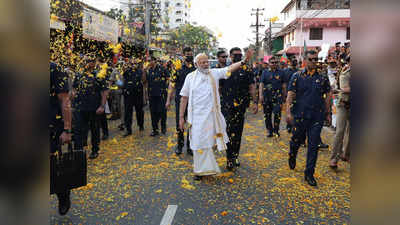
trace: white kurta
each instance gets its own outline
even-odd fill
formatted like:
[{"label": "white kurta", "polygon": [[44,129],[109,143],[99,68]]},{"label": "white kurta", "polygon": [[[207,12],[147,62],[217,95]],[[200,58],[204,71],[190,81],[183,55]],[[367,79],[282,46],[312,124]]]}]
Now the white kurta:
[{"label": "white kurta", "polygon": [[[220,120],[224,142],[227,143],[229,139],[226,133],[226,123],[219,107],[214,106],[213,88],[211,84],[209,75],[200,72],[197,70],[187,75],[182,89],[179,95],[189,97],[188,114],[188,122],[192,124],[190,131],[190,146],[193,151],[200,150],[211,149],[216,143],[216,121],[214,109],[217,109],[221,119]],[[227,73],[228,67],[220,69],[211,69],[210,75],[214,78],[216,85],[216,92],[218,105],[220,106],[218,88],[219,80],[228,78]]]}]

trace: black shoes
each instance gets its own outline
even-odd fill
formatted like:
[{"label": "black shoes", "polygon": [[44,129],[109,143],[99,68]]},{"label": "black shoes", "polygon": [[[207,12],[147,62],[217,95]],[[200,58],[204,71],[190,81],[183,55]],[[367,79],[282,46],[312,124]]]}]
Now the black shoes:
[{"label": "black shoes", "polygon": [[89,156],[90,159],[94,159],[98,157],[99,155],[97,151],[91,151],[91,154]]},{"label": "black shoes", "polygon": [[195,175],[194,178],[194,180],[199,181],[202,179],[202,176]]},{"label": "black shoes", "polygon": [[132,135],[132,131],[126,131],[124,135],[122,136],[125,137]]},{"label": "black shoes", "polygon": [[240,162],[238,158],[235,158],[234,160],[234,164],[236,167],[240,167]]},{"label": "black shoes", "polygon": [[175,153],[178,155],[182,154],[182,147],[179,146],[175,149]]},{"label": "black shoes", "polygon": [[109,136],[108,134],[104,134],[102,138],[102,140],[107,140]]},{"label": "black shoes", "polygon": [[311,186],[317,186],[317,183],[313,175],[305,175],[305,181]]},{"label": "black shoes", "polygon": [[228,160],[227,162],[227,166],[226,167],[228,171],[233,171],[234,167],[234,162],[232,160]]},{"label": "black shoes", "polygon": [[159,132],[157,131],[151,131],[153,132],[149,135],[153,137],[159,135]]},{"label": "black shoes", "polygon": [[273,137],[273,133],[269,133],[269,135],[267,135],[268,138]]},{"label": "black shoes", "polygon": [[318,146],[318,148],[324,148],[322,149],[329,148],[329,145],[325,144],[321,142]]},{"label": "black shoes", "polygon": [[193,152],[189,147],[187,150],[187,154],[191,155],[192,156],[193,156]]},{"label": "black shoes", "polygon": [[293,155],[289,155],[289,161],[288,159],[289,168],[292,170],[294,170],[296,166],[296,157]]},{"label": "black shoes", "polygon": [[71,205],[70,194],[70,190],[69,190],[65,193],[63,193],[57,194],[59,202],[58,208],[60,216],[61,215],[65,215],[69,210]]},{"label": "black shoes", "polygon": [[166,128],[162,128],[161,131],[161,132],[164,136],[166,133]]}]

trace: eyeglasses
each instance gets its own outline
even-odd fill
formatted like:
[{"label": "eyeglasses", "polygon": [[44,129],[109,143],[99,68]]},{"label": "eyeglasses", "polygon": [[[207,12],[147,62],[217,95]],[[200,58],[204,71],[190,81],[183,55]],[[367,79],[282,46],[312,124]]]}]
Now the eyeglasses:
[{"label": "eyeglasses", "polygon": [[309,61],[317,62],[318,61],[318,57],[314,57],[316,58],[308,58],[308,62]]},{"label": "eyeglasses", "polygon": [[220,58],[227,58],[227,56],[225,54],[224,56],[220,56]]},{"label": "eyeglasses", "polygon": [[277,64],[279,62],[275,61],[271,61],[268,63],[273,64]]}]

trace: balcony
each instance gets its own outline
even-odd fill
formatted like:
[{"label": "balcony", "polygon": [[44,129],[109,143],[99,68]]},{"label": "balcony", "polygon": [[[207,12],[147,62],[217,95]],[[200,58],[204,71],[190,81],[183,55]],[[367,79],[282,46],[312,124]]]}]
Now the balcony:
[{"label": "balcony", "polygon": [[325,9],[323,10],[296,10],[296,18],[350,18],[350,9]]}]

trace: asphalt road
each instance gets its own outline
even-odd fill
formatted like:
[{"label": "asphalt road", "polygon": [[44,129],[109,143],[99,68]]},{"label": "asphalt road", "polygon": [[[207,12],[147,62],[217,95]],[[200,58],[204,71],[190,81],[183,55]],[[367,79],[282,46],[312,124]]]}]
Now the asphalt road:
[{"label": "asphalt road", "polygon": [[[304,180],[303,172],[305,165],[305,148],[300,148],[295,171],[290,171],[287,164],[289,135],[283,128],[285,124],[281,124],[281,138],[267,138],[262,111],[255,115],[247,113],[241,148],[241,167],[234,172],[227,172],[225,153],[216,153],[217,160],[222,170],[222,174],[199,181],[194,181],[192,171],[192,157],[185,153],[179,156],[175,156],[174,149],[176,143],[175,128],[175,114],[172,107],[168,114],[167,134],[156,137],[149,137],[151,129],[149,112],[146,107],[145,122],[145,131],[139,132],[137,127],[133,126],[133,135],[127,138],[122,138],[122,132],[117,129],[118,121],[110,122],[111,137],[101,144],[100,156],[94,160],[88,160],[88,186],[71,191],[72,206],[66,217],[57,214],[57,201],[55,196],[50,196],[50,224],[122,224],[155,225],[168,221],[168,215],[172,225],[237,224],[350,224],[350,164],[341,162],[338,171],[333,171],[327,166],[331,150],[320,150],[315,176],[318,182],[318,188],[308,186]],[[333,132],[325,128],[322,133],[323,141],[331,145],[333,138]],[[169,205],[171,210],[166,213]]]}]

